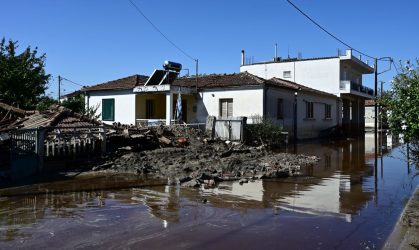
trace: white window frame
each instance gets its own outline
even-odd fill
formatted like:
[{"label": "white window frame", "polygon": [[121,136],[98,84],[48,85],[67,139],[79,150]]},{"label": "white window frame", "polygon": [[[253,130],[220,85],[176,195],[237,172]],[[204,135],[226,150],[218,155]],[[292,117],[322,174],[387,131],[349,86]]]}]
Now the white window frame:
[{"label": "white window frame", "polygon": [[283,71],[283,78],[291,78],[291,71]]},{"label": "white window frame", "polygon": [[[224,118],[228,118],[233,116],[233,98],[220,98],[219,101],[219,117]],[[226,109],[224,113],[223,110],[223,103],[226,103],[225,109]]]}]

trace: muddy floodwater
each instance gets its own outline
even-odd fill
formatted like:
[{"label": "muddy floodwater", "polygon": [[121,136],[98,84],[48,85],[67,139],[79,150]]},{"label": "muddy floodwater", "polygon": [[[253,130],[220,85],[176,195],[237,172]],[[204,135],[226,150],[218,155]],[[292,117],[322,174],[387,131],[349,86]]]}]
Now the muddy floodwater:
[{"label": "muddy floodwater", "polygon": [[[151,186],[128,188],[117,188],[104,185],[122,181],[117,178],[110,177],[88,180],[70,180],[48,184],[28,186],[17,195],[0,196],[0,249],[72,249],[76,248],[135,249],[368,249],[381,248],[390,234],[408,199],[419,183],[415,166],[408,164],[400,146],[383,150],[383,157],[378,158],[376,171],[374,165],[374,139],[367,134],[365,139],[322,143],[302,143],[286,151],[318,156],[322,159],[315,165],[303,169],[305,176],[274,180],[257,180],[249,183],[223,182],[213,189],[190,189],[156,183]],[[130,184],[137,181],[141,185],[142,180],[130,180]]]}]

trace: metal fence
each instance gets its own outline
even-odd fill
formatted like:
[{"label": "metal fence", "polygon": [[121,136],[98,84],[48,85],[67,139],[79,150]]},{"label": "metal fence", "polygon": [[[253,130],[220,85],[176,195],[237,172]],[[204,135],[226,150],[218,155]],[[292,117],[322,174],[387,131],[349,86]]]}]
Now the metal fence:
[{"label": "metal fence", "polygon": [[244,139],[244,127],[246,123],[246,119],[244,118],[239,118],[235,119],[233,118],[231,119],[216,119],[215,121],[214,134],[215,138],[218,138],[222,140],[241,141],[245,140]]}]

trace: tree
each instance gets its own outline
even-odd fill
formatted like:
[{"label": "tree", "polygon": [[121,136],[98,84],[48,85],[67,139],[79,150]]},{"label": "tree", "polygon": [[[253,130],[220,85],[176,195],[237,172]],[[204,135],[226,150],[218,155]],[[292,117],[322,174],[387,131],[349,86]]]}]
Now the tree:
[{"label": "tree", "polygon": [[40,97],[36,106],[36,109],[40,111],[42,111],[46,110],[52,105],[57,103],[58,102],[54,99],[48,96],[44,96]]},{"label": "tree", "polygon": [[0,100],[8,104],[24,109],[31,109],[35,108],[37,103],[43,95],[47,87],[48,82],[50,78],[50,74],[45,74],[45,54],[38,56],[37,47],[33,50],[28,46],[21,54],[17,53],[18,45],[18,41],[9,40],[7,44],[5,38],[3,38],[0,43]]},{"label": "tree", "polygon": [[419,69],[418,67],[419,61],[416,59],[416,65],[408,61],[405,65],[400,67],[399,73],[394,78],[392,82],[392,89],[384,96],[379,101],[380,105],[383,105],[387,111],[386,113],[390,129],[393,134],[403,134],[405,141],[419,141]]},{"label": "tree", "polygon": [[79,94],[71,98],[67,99],[63,101],[61,105],[73,111],[81,114],[85,114],[85,103],[84,96]]}]

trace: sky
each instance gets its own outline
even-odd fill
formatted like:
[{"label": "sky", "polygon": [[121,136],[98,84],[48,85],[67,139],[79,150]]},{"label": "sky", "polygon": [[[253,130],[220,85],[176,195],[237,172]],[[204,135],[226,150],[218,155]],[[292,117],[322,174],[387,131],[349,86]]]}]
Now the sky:
[{"label": "sky", "polygon": [[[136,74],[150,75],[154,69],[160,69],[165,59],[181,63],[184,69],[189,69],[190,74],[195,74],[195,61],[185,55],[171,44],[148,23],[146,19],[137,12],[129,0],[0,0],[0,36],[18,42],[22,50],[28,46],[38,47],[39,52],[46,54],[46,72],[52,75],[47,94],[56,98],[58,85],[56,76],[60,75],[77,83],[88,86]],[[303,58],[313,57],[336,56],[338,48],[345,51],[346,47],[327,35],[298,12],[285,0],[234,1],[218,0],[207,1],[185,0],[176,1],[158,0],[132,0],[149,19],[175,44],[193,58],[199,59],[199,73],[227,73],[240,72],[240,53],[243,48],[247,57],[252,57],[255,62],[269,60],[274,57],[274,44],[278,43],[278,54],[282,57],[296,57],[301,51]],[[353,47],[373,57],[392,56],[396,62],[416,59],[419,54],[419,14],[419,0],[357,0],[347,1],[325,0],[293,0],[294,4],[332,33]],[[396,72],[393,67],[391,71],[381,74],[379,80],[385,81],[385,89],[390,87],[390,81]],[[64,80],[62,88],[64,93],[68,93],[80,87]],[[373,87],[373,76],[364,77],[364,85]],[[379,66],[379,71],[387,69],[389,64],[383,61]]]}]

